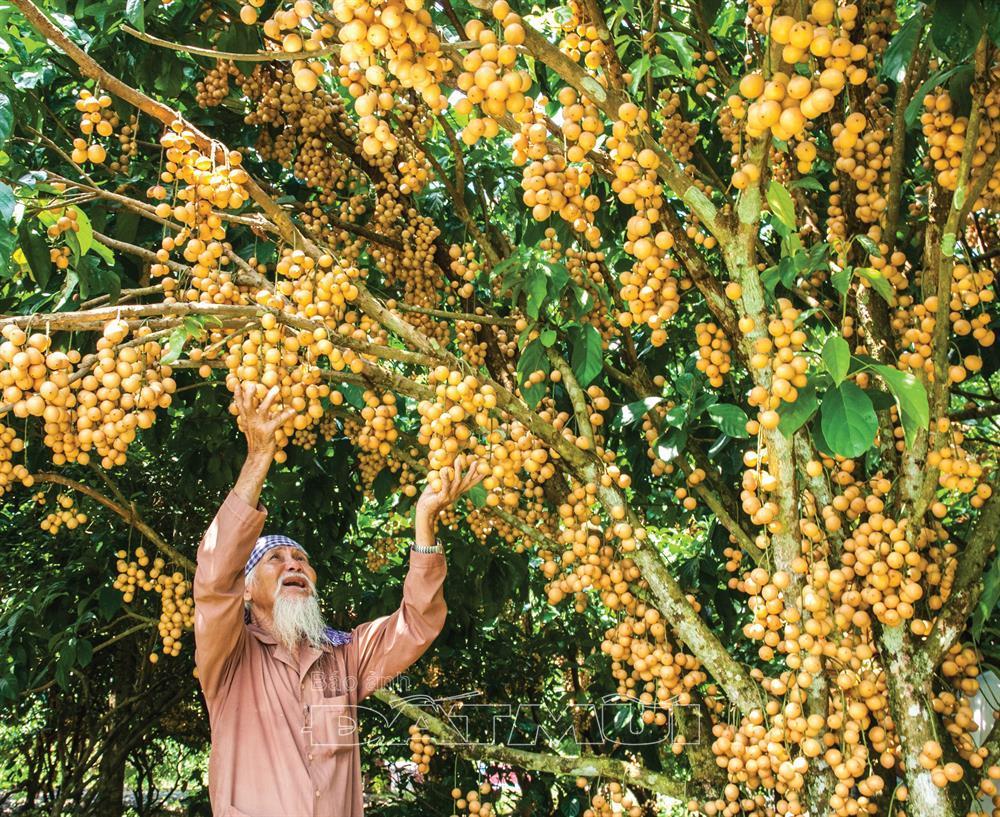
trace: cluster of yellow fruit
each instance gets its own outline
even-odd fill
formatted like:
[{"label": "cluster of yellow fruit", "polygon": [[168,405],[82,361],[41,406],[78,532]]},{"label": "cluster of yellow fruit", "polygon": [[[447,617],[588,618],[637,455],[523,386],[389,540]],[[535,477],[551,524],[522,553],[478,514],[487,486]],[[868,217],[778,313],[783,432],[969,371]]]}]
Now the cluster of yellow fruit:
[{"label": "cluster of yellow fruit", "polygon": [[[242,155],[236,151],[227,153],[224,163],[219,164],[214,156],[206,156],[196,146],[194,135],[178,119],[161,137],[160,142],[165,151],[165,160],[158,184],[147,190],[148,197],[157,202],[155,214],[162,219],[172,218],[184,225],[177,235],[165,235],[157,252],[157,263],[151,269],[151,274],[164,277],[165,301],[181,300],[217,303],[240,303],[244,301],[237,292],[230,275],[219,269],[229,262],[223,243],[226,237],[225,222],[215,209],[238,209],[250,198],[245,186],[250,177],[242,166]],[[192,268],[185,292],[173,294],[178,282],[169,275],[167,264],[171,253],[178,249]],[[175,201],[171,205],[167,200],[170,194],[164,185],[170,185]]]},{"label": "cluster of yellow fruit", "polygon": [[214,107],[220,105],[230,93],[230,78],[240,76],[240,70],[232,60],[217,60],[216,65],[205,72],[204,78],[196,83],[196,103],[202,107]]},{"label": "cluster of yellow fruit", "polygon": [[576,62],[582,59],[586,68],[596,72],[602,65],[606,47],[596,26],[586,20],[586,10],[578,0],[569,0],[567,7],[569,14],[561,25],[563,36],[559,44],[560,50]]},{"label": "cluster of yellow fruit", "polygon": [[[798,390],[806,385],[807,359],[800,354],[807,339],[806,333],[798,327],[800,312],[788,299],[779,298],[777,302],[778,312],[767,324],[768,337],[760,337],[754,342],[753,353],[749,362],[752,368],[764,373],[769,386],[757,385],[751,391],[748,398],[750,405],[758,408],[758,425],[767,431],[777,429],[780,419],[777,409],[782,403],[796,401]],[[745,316],[738,321],[740,330],[748,334],[756,328],[752,318]],[[739,297],[735,290],[736,284],[731,284],[728,293],[734,300]],[[747,430],[754,435],[759,430],[752,422]]]},{"label": "cluster of yellow fruit", "polygon": [[[928,148],[925,163],[935,172],[937,184],[951,192],[957,189],[959,164],[966,147],[966,136],[968,128],[968,116],[956,116],[953,110],[954,104],[950,94],[938,87],[934,93],[927,94],[923,101],[924,111],[921,116],[922,131],[927,141]],[[972,163],[973,170],[983,167],[997,148],[997,137],[1000,133],[1000,93],[994,88],[988,91],[980,112],[981,116],[975,152]],[[994,209],[1000,200],[1000,168],[995,166],[986,185],[972,209]]]},{"label": "cluster of yellow fruit", "polygon": [[353,97],[361,131],[366,135],[361,141],[363,152],[372,157],[396,150],[397,141],[383,115],[394,107],[393,78],[402,90],[413,89],[434,112],[442,112],[448,104],[439,84],[452,66],[451,60],[444,56],[429,13],[422,0],[389,0],[379,3],[364,1],[335,3],[331,12],[337,27],[337,35],[343,44],[339,56],[343,68],[358,66],[364,73],[348,87]]},{"label": "cluster of yellow fruit", "polygon": [[[595,248],[600,244],[601,233],[594,223],[594,215],[600,207],[600,197],[586,193],[594,175],[594,166],[586,157],[596,143],[596,137],[604,131],[598,110],[588,101],[577,102],[575,90],[567,86],[559,91],[559,99],[564,108],[565,117],[562,129],[566,150],[553,153],[554,144],[550,144],[544,114],[530,113],[519,118],[520,128],[513,140],[513,163],[523,167],[522,176],[523,203],[531,209],[532,217],[537,221],[545,221],[555,212]],[[544,108],[544,97],[538,102]]]},{"label": "cluster of yellow fruit", "polygon": [[[277,402],[283,407],[294,409],[297,413],[275,432],[279,447],[275,460],[282,462],[288,457],[283,449],[295,431],[315,425],[324,416],[323,398],[329,397],[335,405],[337,399],[325,382],[316,361],[320,355],[328,355],[335,367],[346,368],[343,359],[335,360],[337,354],[321,326],[311,330],[288,331],[272,311],[261,316],[261,328],[232,336],[228,341],[225,362],[229,372],[226,378],[227,387],[232,391],[241,383],[254,382],[258,399],[262,398],[272,386],[280,388]],[[233,404],[229,410],[235,415],[237,410]]]},{"label": "cluster of yellow fruit", "polygon": [[[70,494],[62,493],[57,498],[58,509],[48,514],[40,523],[40,528],[53,536],[64,526],[71,531],[88,521],[88,516],[75,507],[74,499]],[[45,501],[43,496],[41,503]]]},{"label": "cluster of yellow fruit", "polygon": [[175,386],[169,366],[158,365],[162,347],[156,340],[142,341],[152,330],[145,327],[139,329],[133,342],[123,343],[130,330],[127,321],[115,320],[106,324],[95,354],[86,367],[71,377],[71,368],[82,361],[78,351],[50,351],[51,337],[41,334],[28,336],[14,325],[4,327],[5,342],[0,345],[0,359],[5,365],[0,374],[4,397],[16,417],[36,416],[44,419],[44,443],[53,451],[53,463],[59,466],[68,462],[88,463],[92,449],[98,453],[105,468],[124,463],[127,446],[134,440],[137,428],[148,428],[155,418],[155,409],[169,406]]},{"label": "cluster of yellow fruit", "polygon": [[482,800],[482,797],[490,795],[493,791],[491,785],[485,781],[476,789],[471,789],[463,794],[462,790],[456,787],[450,792],[454,802],[453,809],[455,817],[460,814],[479,817],[493,817],[496,813],[491,802]]},{"label": "cluster of yellow fruit", "polygon": [[422,422],[417,437],[418,443],[428,448],[428,485],[438,491],[443,477],[441,472],[454,466],[459,456],[477,447],[476,429],[488,431],[497,424],[491,421],[489,412],[497,406],[496,392],[490,384],[482,384],[472,375],[464,376],[459,372],[440,365],[429,373],[429,383],[435,390],[435,400],[421,400],[417,407]]},{"label": "cluster of yellow fruit", "polygon": [[685,510],[692,511],[697,507],[697,498],[689,492],[687,488],[694,488],[703,482],[706,478],[707,474],[702,468],[696,468],[686,475],[685,480],[686,487],[682,486],[675,489],[675,497],[680,500]]},{"label": "cluster of yellow fruit", "polygon": [[681,110],[681,97],[674,91],[664,91],[660,97],[661,108],[659,112],[662,118],[662,128],[659,140],[676,162],[686,165],[692,160],[694,144],[697,140],[701,125],[697,122],[684,121]]},{"label": "cluster of yellow fruit", "polygon": [[119,123],[119,118],[116,112],[111,110],[112,100],[106,93],[96,97],[88,89],[80,89],[75,105],[77,111],[81,113],[79,128],[86,139],[80,137],[74,138],[71,160],[78,165],[88,161],[97,164],[103,163],[107,157],[106,147],[92,139],[95,134],[102,137],[110,137]]},{"label": "cluster of yellow fruit", "polygon": [[992,494],[992,488],[988,483],[983,481],[984,468],[974,456],[964,449],[962,445],[965,440],[965,433],[947,418],[939,418],[936,425],[939,438],[950,439],[947,443],[929,451],[927,455],[927,466],[939,470],[938,482],[942,489],[972,495],[969,500],[973,507],[979,508]]},{"label": "cluster of yellow fruit", "polygon": [[[275,270],[282,277],[275,283],[275,293],[289,300],[296,315],[313,320],[319,318],[329,323],[341,316],[347,304],[356,300],[359,291],[355,282],[360,278],[361,273],[355,266],[345,267],[337,263],[331,255],[324,253],[316,261],[302,251],[284,248]],[[318,354],[333,354],[332,348],[328,351],[317,350]],[[256,299],[259,303],[265,293],[261,292]],[[323,337],[321,332],[317,340]]]},{"label": "cluster of yellow fruit", "polygon": [[431,736],[423,732],[417,724],[411,724],[408,729],[409,735],[409,745],[411,752],[411,761],[417,765],[417,769],[420,774],[425,775],[429,773],[431,760],[436,752]]},{"label": "cluster of yellow fruit", "polygon": [[[166,562],[161,558],[151,559],[143,547],[137,547],[133,559],[128,560],[128,552],[122,549],[117,552],[117,575],[112,587],[121,592],[124,604],[132,603],[138,590],[160,595],[161,609],[158,628],[164,655],[175,656],[180,654],[182,633],[186,630],[192,630],[194,623],[194,603],[189,594],[190,584],[180,572],[165,573]],[[150,653],[149,660],[153,663],[158,662],[159,653]]]},{"label": "cluster of yellow fruit", "polygon": [[367,389],[363,396],[366,406],[360,411],[364,424],[357,438],[357,444],[363,449],[376,452],[383,458],[388,458],[398,438],[398,432],[395,426],[395,418],[398,413],[395,395],[388,391],[380,395]]},{"label": "cluster of yellow fruit", "polygon": [[[808,132],[812,122],[833,110],[837,98],[847,85],[860,86],[868,79],[868,49],[866,45],[853,43],[849,36],[858,14],[858,7],[850,2],[835,6],[831,0],[817,0],[812,5],[808,20],[797,20],[787,15],[772,17],[773,3],[763,3],[763,25],[772,43],[782,46],[781,60],[794,69],[789,72],[775,71],[767,79],[759,72],[748,73],[739,81],[739,95],[731,95],[727,100],[732,117],[746,122],[746,134],[752,138],[758,138],[768,131],[783,141],[799,140],[795,152],[801,172],[807,172],[816,154],[815,145],[810,142]],[[744,187],[753,181],[750,163],[740,168],[740,155],[733,155],[734,166],[741,174],[733,179],[734,187]],[[795,70],[799,64],[806,64],[814,58],[823,60],[823,69],[812,75],[805,75]],[[839,29],[831,28],[836,13]]]},{"label": "cluster of yellow fruit", "polygon": [[[832,815],[873,814],[886,783],[878,768],[896,770],[902,760],[890,719],[884,670],[869,640],[875,618],[888,627],[906,624],[916,637],[926,636],[950,594],[957,566],[957,549],[939,523],[909,532],[910,520],[888,517],[885,500],[893,484],[879,472],[863,483],[855,479],[855,461],[825,458],[806,464],[809,478],[827,477],[836,492],[820,514],[810,491],[802,491],[800,507],[801,556],[792,561],[791,570],[771,573],[759,566],[730,581],[731,588],[748,594],[753,618],[744,628],[744,636],[761,643],[758,654],[766,662],[781,654],[788,668],[772,679],[753,671],[770,697],[763,712],[754,712],[738,725],[715,723],[712,750],[731,781],[723,800],[701,805],[722,813],[737,813],[738,802],[747,813],[773,813],[751,796],[760,787],[775,789],[793,814],[802,811],[799,797],[815,759],[820,758],[832,767],[839,782],[828,801]],[[940,674],[945,686],[935,694],[934,707],[945,720],[956,750],[973,768],[982,767],[986,756],[970,737],[976,727],[969,700],[978,690],[978,653],[971,647],[955,644],[944,659]],[[829,699],[829,714],[807,713],[806,700],[815,677],[823,672],[824,658],[839,667]],[[955,768],[938,763],[943,754],[931,745],[922,751],[921,764],[935,772],[934,782],[943,786],[960,778]],[[728,569],[739,570],[740,555],[730,548]],[[993,797],[997,770],[981,793]],[[837,537],[838,549],[831,547],[831,537]]]},{"label": "cluster of yellow fruit", "polygon": [[696,340],[699,345],[698,358],[696,365],[697,369],[705,374],[713,388],[721,388],[724,382],[724,376],[731,371],[731,344],[724,331],[714,322],[697,324],[695,330]]},{"label": "cluster of yellow fruit", "polygon": [[591,797],[590,806],[582,812],[582,817],[642,817],[645,808],[637,802],[633,794],[625,789],[618,781],[612,781],[600,787]]},{"label": "cluster of yellow fruit", "polygon": [[674,235],[660,223],[660,208],[662,204],[662,186],[658,180],[656,170],[660,163],[658,154],[650,148],[638,148],[637,142],[648,129],[648,114],[632,103],[624,103],[618,111],[619,119],[612,125],[612,135],[606,143],[614,163],[615,177],[611,187],[623,203],[634,206],[637,212],[627,222],[624,250],[636,259],[631,269],[620,274],[621,297],[628,307],[628,312],[621,312],[618,319],[621,326],[646,325],[651,329],[650,340],[654,346],[662,346],[668,338],[664,325],[679,309],[679,290],[681,286],[675,274],[680,266],[670,252],[674,244]]},{"label": "cluster of yellow fruit", "polygon": [[493,16],[503,25],[503,44],[499,44],[497,35],[480,20],[470,20],[464,28],[468,39],[478,43],[478,48],[471,49],[462,60],[462,71],[456,81],[456,87],[467,95],[455,104],[456,114],[471,117],[475,106],[479,106],[483,116],[470,118],[461,134],[464,144],[473,145],[482,137],[491,138],[499,133],[499,119],[508,113],[516,115],[532,109],[532,101],[524,95],[533,83],[527,72],[513,68],[517,58],[517,47],[524,42],[525,32],[520,16],[511,11],[507,0],[496,0],[492,7]]}]

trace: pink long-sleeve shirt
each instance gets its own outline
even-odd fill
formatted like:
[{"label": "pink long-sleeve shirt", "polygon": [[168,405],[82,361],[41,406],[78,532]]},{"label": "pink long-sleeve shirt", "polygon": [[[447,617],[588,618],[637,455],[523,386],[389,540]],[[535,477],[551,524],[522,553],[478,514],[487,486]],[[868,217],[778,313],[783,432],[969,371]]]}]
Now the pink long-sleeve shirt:
[{"label": "pink long-sleeve shirt", "polygon": [[362,783],[356,704],[416,661],[441,631],[447,614],[442,590],[447,566],[443,555],[411,552],[401,607],[392,614],[355,627],[349,644],[318,649],[301,648],[297,661],[264,629],[244,622],[244,567],[268,513],[262,505],[253,508],[231,491],[199,544],[194,584],[196,663],[209,714],[212,740],[209,767],[209,787],[214,817],[363,817]]}]

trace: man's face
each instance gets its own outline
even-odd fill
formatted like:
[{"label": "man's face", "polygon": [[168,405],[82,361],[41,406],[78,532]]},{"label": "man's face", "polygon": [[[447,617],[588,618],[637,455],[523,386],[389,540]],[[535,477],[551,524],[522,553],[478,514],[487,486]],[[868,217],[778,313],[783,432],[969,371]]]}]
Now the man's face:
[{"label": "man's face", "polygon": [[246,588],[245,599],[250,600],[255,606],[270,611],[277,596],[292,598],[306,598],[312,595],[316,579],[316,572],[309,563],[308,558],[302,550],[288,546],[281,546],[268,551],[254,569],[253,580]]}]

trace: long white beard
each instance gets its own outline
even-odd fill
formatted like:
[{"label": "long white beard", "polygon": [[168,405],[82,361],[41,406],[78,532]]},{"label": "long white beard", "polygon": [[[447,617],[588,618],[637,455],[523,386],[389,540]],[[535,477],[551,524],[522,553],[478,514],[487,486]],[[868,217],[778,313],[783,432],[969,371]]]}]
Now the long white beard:
[{"label": "long white beard", "polygon": [[292,596],[281,592],[282,588],[280,583],[276,591],[272,611],[272,621],[273,635],[291,652],[304,642],[315,648],[321,648],[327,641],[325,630],[326,626],[316,597],[314,584],[307,579],[311,592],[308,597]]}]

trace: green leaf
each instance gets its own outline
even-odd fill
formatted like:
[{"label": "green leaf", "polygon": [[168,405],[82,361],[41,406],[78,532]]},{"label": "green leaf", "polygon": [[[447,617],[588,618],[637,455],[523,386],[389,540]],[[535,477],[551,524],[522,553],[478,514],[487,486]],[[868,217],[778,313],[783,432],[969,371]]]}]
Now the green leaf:
[{"label": "green leaf", "polygon": [[869,267],[860,267],[853,270],[860,276],[866,280],[871,286],[888,304],[893,305],[895,302],[895,291],[893,287],[882,272]]},{"label": "green leaf", "polygon": [[981,6],[979,0],[945,0],[934,4],[934,12],[930,27],[931,39],[938,51],[952,62],[961,62],[970,56],[978,40],[984,24]]},{"label": "green leaf", "polygon": [[180,357],[187,340],[192,336],[189,330],[186,326],[182,325],[175,328],[169,336],[163,353],[161,357],[161,363],[169,365],[177,361]]},{"label": "green leaf", "polygon": [[467,491],[467,496],[475,508],[481,508],[485,506],[487,494],[485,488],[481,485],[476,485]]},{"label": "green leaf", "polygon": [[878,258],[882,258],[882,254],[875,241],[868,236],[863,234],[859,234],[854,237],[854,240],[861,245],[864,250],[871,256]]},{"label": "green leaf", "polygon": [[0,93],[0,147],[3,147],[12,132],[13,124],[13,112],[11,100],[7,95]]},{"label": "green leaf", "polygon": [[544,393],[546,384],[541,383],[530,386],[526,386],[529,377],[532,372],[541,370],[548,374],[550,367],[548,358],[541,343],[536,339],[527,344],[522,351],[517,364],[517,372],[523,395],[529,406],[534,406]]},{"label": "green leaf", "polygon": [[540,335],[540,341],[545,348],[551,348],[555,342],[558,334],[552,329],[544,329]]},{"label": "green leaf", "polygon": [[5,279],[11,277],[16,270],[16,266],[14,265],[12,255],[17,243],[17,236],[10,228],[5,225],[0,225],[0,279]]},{"label": "green leaf", "polygon": [[35,282],[40,289],[45,289],[51,276],[53,265],[50,259],[48,247],[44,238],[35,228],[36,223],[24,218],[18,228],[19,245],[26,258],[29,270]]},{"label": "green leaf", "polygon": [[680,455],[687,443],[688,435],[686,431],[681,429],[671,429],[659,438],[654,447],[654,452],[657,457],[665,462],[669,462]]},{"label": "green leaf", "polygon": [[994,559],[989,569],[983,576],[983,589],[972,616],[972,631],[975,638],[979,638],[986,622],[990,617],[1000,599],[1000,557]]},{"label": "green leaf", "polygon": [[970,84],[972,77],[972,67],[967,65],[958,65],[951,68],[939,70],[930,76],[917,90],[905,110],[904,117],[908,129],[912,129],[917,123],[923,110],[923,100],[932,89],[961,72],[967,74]]},{"label": "green leaf", "polygon": [[820,192],[826,192],[827,188],[817,179],[811,176],[804,176],[791,182],[789,186],[793,189],[803,189],[812,190]]},{"label": "green leaf", "polygon": [[75,212],[77,217],[76,222],[80,229],[76,232],[76,236],[79,246],[81,255],[87,254],[93,246],[93,229],[89,218],[79,207],[73,206],[71,209]]},{"label": "green leaf", "polygon": [[585,324],[580,333],[576,333],[578,338],[572,345],[571,356],[571,367],[580,386],[585,389],[600,372],[603,366],[603,359],[602,338],[597,329],[591,324]]},{"label": "green leaf", "polygon": [[76,653],[76,657],[77,661],[81,667],[86,667],[91,661],[93,654],[93,646],[91,642],[85,639],[81,639],[77,644]]},{"label": "green leaf", "polygon": [[783,402],[777,409],[780,417],[779,429],[785,437],[789,438],[811,418],[819,406],[816,385],[811,379],[805,386],[797,390],[797,399],[792,402]]},{"label": "green leaf", "polygon": [[8,222],[12,219],[16,205],[16,200],[12,188],[0,181],[0,224],[4,224]]},{"label": "green leaf", "polygon": [[918,430],[929,428],[930,422],[929,401],[923,384],[910,373],[901,371],[891,366],[877,365],[873,367],[885,381],[896,400],[907,445],[912,445]]},{"label": "green leaf", "polygon": [[846,340],[839,336],[831,336],[824,344],[821,355],[827,370],[833,378],[835,385],[839,385],[848,374],[850,363],[850,349]]},{"label": "green leaf", "polygon": [[648,54],[644,54],[639,58],[633,62],[629,68],[629,72],[632,76],[632,80],[630,86],[631,93],[636,94],[646,74],[650,69],[651,65],[651,61]]},{"label": "green leaf", "polygon": [[682,428],[688,423],[688,412],[686,406],[681,405],[670,408],[664,415],[664,419],[667,425],[676,428]]},{"label": "green leaf", "polygon": [[144,0],[126,0],[125,16],[130,24],[140,31],[145,31],[145,23]]},{"label": "green leaf", "polygon": [[831,276],[831,282],[836,290],[842,295],[845,295],[848,291],[853,274],[853,268],[848,266],[834,271]]},{"label": "green leaf", "polygon": [[796,222],[794,202],[785,187],[778,181],[772,180],[769,185],[766,196],[769,207],[774,216],[785,225],[789,231],[795,231]]},{"label": "green leaf", "polygon": [[92,245],[91,250],[104,260],[108,265],[113,267],[115,263],[115,257],[113,251],[105,245],[95,240]]},{"label": "green leaf", "polygon": [[749,436],[746,430],[747,416],[743,409],[736,405],[730,404],[715,404],[707,409],[708,414],[719,428],[727,435],[734,438],[745,438]]},{"label": "green leaf", "polygon": [[866,452],[873,444],[878,426],[877,418],[871,401],[867,394],[851,381],[843,381],[838,387],[827,392],[821,404],[821,426],[825,439],[835,453],[845,457],[857,457]]},{"label": "green leaf", "polygon": [[548,282],[543,267],[537,266],[529,271],[525,281],[525,289],[527,294],[526,307],[526,314],[533,319],[537,319],[548,290]]},{"label": "green leaf", "polygon": [[879,74],[881,78],[893,80],[897,84],[903,80],[912,55],[921,36],[922,24],[922,10],[918,8],[894,35],[883,55],[883,59]]},{"label": "green leaf", "polygon": [[653,407],[662,402],[666,398],[654,396],[652,396],[624,405],[620,413],[611,424],[611,429],[616,431],[639,420]]}]

